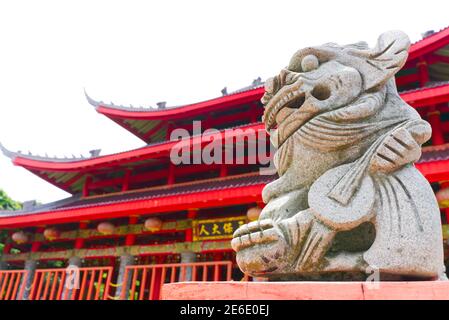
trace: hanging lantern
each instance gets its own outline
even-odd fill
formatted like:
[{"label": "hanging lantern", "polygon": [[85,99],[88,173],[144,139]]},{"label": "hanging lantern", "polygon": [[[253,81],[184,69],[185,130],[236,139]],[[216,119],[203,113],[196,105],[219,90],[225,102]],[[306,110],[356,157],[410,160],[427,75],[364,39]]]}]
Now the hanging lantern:
[{"label": "hanging lantern", "polygon": [[262,210],[262,209],[256,206],[257,207],[253,207],[249,209],[248,209],[247,213],[247,217],[249,221],[254,221],[258,219]]},{"label": "hanging lantern", "polygon": [[27,233],[26,235],[23,231],[19,231],[12,234],[12,240],[18,244],[22,244],[28,242],[28,238]]},{"label": "hanging lantern", "polygon": [[440,190],[436,193],[436,197],[440,208],[448,208],[449,206],[449,188],[445,188]]},{"label": "hanging lantern", "polygon": [[45,229],[43,234],[46,239],[52,241],[58,239],[60,236],[60,231],[57,229],[53,227],[50,227]]},{"label": "hanging lantern", "polygon": [[145,220],[144,225],[145,229],[151,232],[155,232],[159,231],[162,227],[163,222],[162,221],[161,219],[157,218],[149,218]]},{"label": "hanging lantern", "polygon": [[108,222],[101,222],[97,227],[98,232],[99,232],[104,235],[110,235],[114,233],[115,231],[115,227],[112,223]]}]

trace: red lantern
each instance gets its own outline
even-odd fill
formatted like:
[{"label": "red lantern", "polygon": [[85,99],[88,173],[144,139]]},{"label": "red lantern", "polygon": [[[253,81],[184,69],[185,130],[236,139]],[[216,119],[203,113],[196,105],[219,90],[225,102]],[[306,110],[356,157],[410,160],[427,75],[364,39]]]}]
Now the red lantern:
[{"label": "red lantern", "polygon": [[149,218],[145,220],[144,225],[145,229],[151,232],[155,232],[159,231],[162,227],[163,222],[162,221],[161,219],[157,218]]},{"label": "red lantern", "polygon": [[57,229],[53,227],[50,227],[45,229],[43,234],[46,239],[52,241],[58,239],[60,236],[60,231]]},{"label": "red lantern", "polygon": [[259,217],[262,210],[262,209],[256,206],[257,207],[253,207],[247,210],[247,216],[248,220],[253,221],[257,220]]},{"label": "red lantern", "polygon": [[445,188],[440,190],[436,193],[436,197],[440,208],[445,208],[449,207],[449,188]]},{"label": "red lantern", "polygon": [[18,244],[22,244],[28,242],[29,239],[28,238],[27,233],[26,235],[23,231],[19,231],[12,234],[12,240]]},{"label": "red lantern", "polygon": [[115,231],[115,227],[112,223],[108,222],[101,222],[97,227],[98,232],[99,232],[104,235],[110,235],[114,233]]}]

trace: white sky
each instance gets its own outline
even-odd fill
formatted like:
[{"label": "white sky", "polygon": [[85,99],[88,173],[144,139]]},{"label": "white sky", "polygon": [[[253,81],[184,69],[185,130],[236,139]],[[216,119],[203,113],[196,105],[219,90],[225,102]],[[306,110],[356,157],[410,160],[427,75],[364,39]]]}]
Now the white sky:
[{"label": "white sky", "polygon": [[[17,1],[0,1],[0,141],[10,149],[53,155],[87,154],[90,149],[101,148],[103,154],[136,148],[144,143],[105,117],[95,112],[84,98],[83,87],[95,99],[133,105],[154,105],[159,101],[167,101],[169,106],[200,101],[220,95],[220,90],[226,85],[230,91],[249,85],[258,75],[264,79],[276,73],[287,64],[291,55],[303,46],[314,45],[332,41],[344,44],[364,40],[373,45],[379,34],[390,29],[401,29],[408,33],[413,42],[420,39],[422,32],[432,29],[437,31],[449,24],[449,2],[445,1],[294,1],[131,1]],[[12,165],[9,159],[0,154],[0,186],[13,198],[20,201],[35,199],[46,203],[69,195],[23,169]]]}]

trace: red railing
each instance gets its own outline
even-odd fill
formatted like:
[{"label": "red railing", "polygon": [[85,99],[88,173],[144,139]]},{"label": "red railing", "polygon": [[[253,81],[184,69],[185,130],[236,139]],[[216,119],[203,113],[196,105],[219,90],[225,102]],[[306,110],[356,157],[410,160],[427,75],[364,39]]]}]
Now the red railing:
[{"label": "red railing", "polygon": [[[29,272],[25,270],[0,270],[0,300],[19,300],[23,299],[34,300],[95,300],[118,299],[141,300],[159,300],[162,284],[187,281],[228,281],[232,280],[233,265],[231,261],[180,263],[172,264],[138,265],[126,267],[123,280],[115,285],[111,282],[113,267],[104,267],[78,268],[74,267],[53,269],[36,269],[33,278],[27,281]],[[242,279],[233,279],[239,281],[252,281],[246,274]],[[116,287],[115,294],[113,288]]]},{"label": "red railing", "polygon": [[93,267],[91,268],[48,269],[36,269],[28,300],[103,300],[108,298],[113,267]]},{"label": "red railing", "polygon": [[26,285],[25,280],[28,273],[26,270],[0,270],[0,300],[18,300],[22,299],[23,293]]},{"label": "red railing", "polygon": [[[186,281],[231,281],[232,261],[221,261],[219,262],[180,263],[172,264],[142,265],[130,266],[126,267],[125,274],[122,284],[121,299],[136,300],[159,300],[161,287],[165,283],[170,283]],[[125,289],[129,286],[128,290]]]}]

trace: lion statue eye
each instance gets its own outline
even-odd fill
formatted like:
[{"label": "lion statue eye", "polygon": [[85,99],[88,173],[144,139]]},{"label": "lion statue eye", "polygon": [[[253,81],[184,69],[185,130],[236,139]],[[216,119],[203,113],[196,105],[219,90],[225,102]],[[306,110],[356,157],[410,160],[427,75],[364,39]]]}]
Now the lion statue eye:
[{"label": "lion statue eye", "polygon": [[308,72],[317,69],[319,65],[319,61],[317,57],[314,55],[308,55],[304,57],[301,62],[301,67],[303,72]]}]

